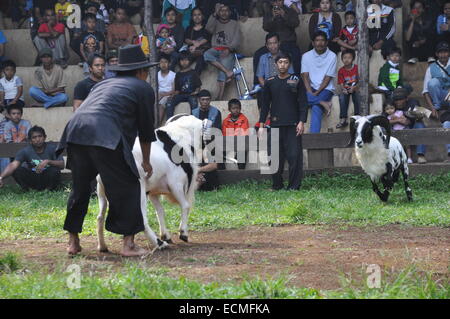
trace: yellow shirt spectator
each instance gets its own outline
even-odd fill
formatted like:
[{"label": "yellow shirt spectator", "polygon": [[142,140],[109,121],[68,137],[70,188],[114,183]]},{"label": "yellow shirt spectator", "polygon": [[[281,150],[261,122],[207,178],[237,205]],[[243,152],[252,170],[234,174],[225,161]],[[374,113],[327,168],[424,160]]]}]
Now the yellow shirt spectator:
[{"label": "yellow shirt spectator", "polygon": [[59,2],[55,4],[55,12],[59,21],[61,22],[66,20],[68,16],[72,13],[73,9],[73,8],[72,4],[68,1],[62,4],[60,3]]}]

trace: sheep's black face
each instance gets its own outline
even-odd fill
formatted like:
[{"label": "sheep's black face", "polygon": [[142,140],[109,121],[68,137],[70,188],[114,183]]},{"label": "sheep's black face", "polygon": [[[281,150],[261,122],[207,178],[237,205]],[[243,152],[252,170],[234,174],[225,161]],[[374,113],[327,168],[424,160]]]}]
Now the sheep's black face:
[{"label": "sheep's black face", "polygon": [[[363,143],[371,143],[373,139],[373,128],[371,124],[366,122],[363,126],[361,131],[362,135],[361,133]],[[362,147],[362,144],[361,146],[358,147]]]}]

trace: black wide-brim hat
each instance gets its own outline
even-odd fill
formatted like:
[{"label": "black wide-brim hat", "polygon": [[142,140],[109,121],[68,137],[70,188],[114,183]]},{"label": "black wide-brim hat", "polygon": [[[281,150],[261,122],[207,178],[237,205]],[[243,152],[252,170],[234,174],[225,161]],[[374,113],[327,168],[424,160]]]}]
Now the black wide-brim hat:
[{"label": "black wide-brim hat", "polygon": [[107,67],[111,71],[128,71],[155,66],[159,64],[158,62],[150,62],[143,52],[140,45],[127,45],[119,48],[118,56],[118,60],[119,60],[117,65],[111,65]]}]

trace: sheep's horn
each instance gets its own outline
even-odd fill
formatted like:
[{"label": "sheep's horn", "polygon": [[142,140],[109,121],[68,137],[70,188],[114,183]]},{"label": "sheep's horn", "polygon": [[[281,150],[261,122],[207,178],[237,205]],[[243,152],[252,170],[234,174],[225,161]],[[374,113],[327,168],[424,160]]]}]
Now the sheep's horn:
[{"label": "sheep's horn", "polygon": [[349,127],[350,131],[350,140],[346,146],[347,147],[352,147],[355,141],[356,131],[356,127],[355,122],[356,124],[356,119],[353,117],[350,118],[350,123]]},{"label": "sheep's horn", "polygon": [[391,125],[388,120],[387,117],[381,115],[378,115],[370,117],[368,119],[372,126],[374,126],[378,125],[382,127],[386,130],[386,148],[389,148],[390,139],[391,135]]}]

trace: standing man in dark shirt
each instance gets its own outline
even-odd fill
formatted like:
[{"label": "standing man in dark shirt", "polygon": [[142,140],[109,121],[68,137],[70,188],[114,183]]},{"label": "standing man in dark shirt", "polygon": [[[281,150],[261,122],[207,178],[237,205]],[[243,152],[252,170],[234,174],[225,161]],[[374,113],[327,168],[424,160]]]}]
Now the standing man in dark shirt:
[{"label": "standing man in dark shirt", "polygon": [[74,91],[74,95],[73,110],[75,112],[79,106],[80,106],[90,93],[93,86],[103,80],[105,73],[105,59],[102,55],[96,54],[92,54],[88,59],[88,63],[89,67],[90,75],[89,77],[77,83]]},{"label": "standing man in dark shirt", "polygon": [[[147,252],[134,244],[134,236],[145,229],[141,209],[142,197],[138,170],[131,150],[138,134],[143,157],[142,167],[148,178],[152,173],[150,158],[151,142],[155,141],[153,111],[155,96],[152,87],[146,82],[149,72],[148,67],[159,64],[148,61],[139,45],[127,45],[119,49],[119,63],[111,69],[117,72],[117,77],[104,80],[95,87],[81,106],[67,124],[58,147],[59,152],[66,148],[68,156],[67,167],[72,170],[73,188],[68,201],[67,214],[64,227],[69,233],[69,246],[67,250],[70,255],[75,255],[81,251],[78,233],[82,231],[83,220],[87,212],[90,196],[90,183],[98,173],[103,182],[109,203],[109,210],[106,222],[106,230],[123,235],[123,247],[121,252],[122,256],[138,256]],[[158,240],[158,244],[164,244]]]},{"label": "standing man in dark shirt", "polygon": [[[271,129],[279,129],[279,141],[270,141],[270,148],[279,145],[279,166],[277,172],[271,176],[273,182],[272,189],[279,190],[283,188],[283,182],[282,175],[284,168],[284,163],[287,158],[289,166],[289,182],[287,188],[289,190],[298,190],[301,184],[303,165],[303,153],[301,136],[304,131],[304,124],[307,119],[307,105],[306,90],[302,81],[296,75],[291,75],[288,71],[291,64],[291,58],[289,54],[280,53],[275,60],[279,73],[279,75],[267,80],[264,87],[263,96],[263,104],[260,115],[260,127],[263,128],[269,113],[270,113]],[[258,133],[261,139],[264,130],[260,129]]]}]

